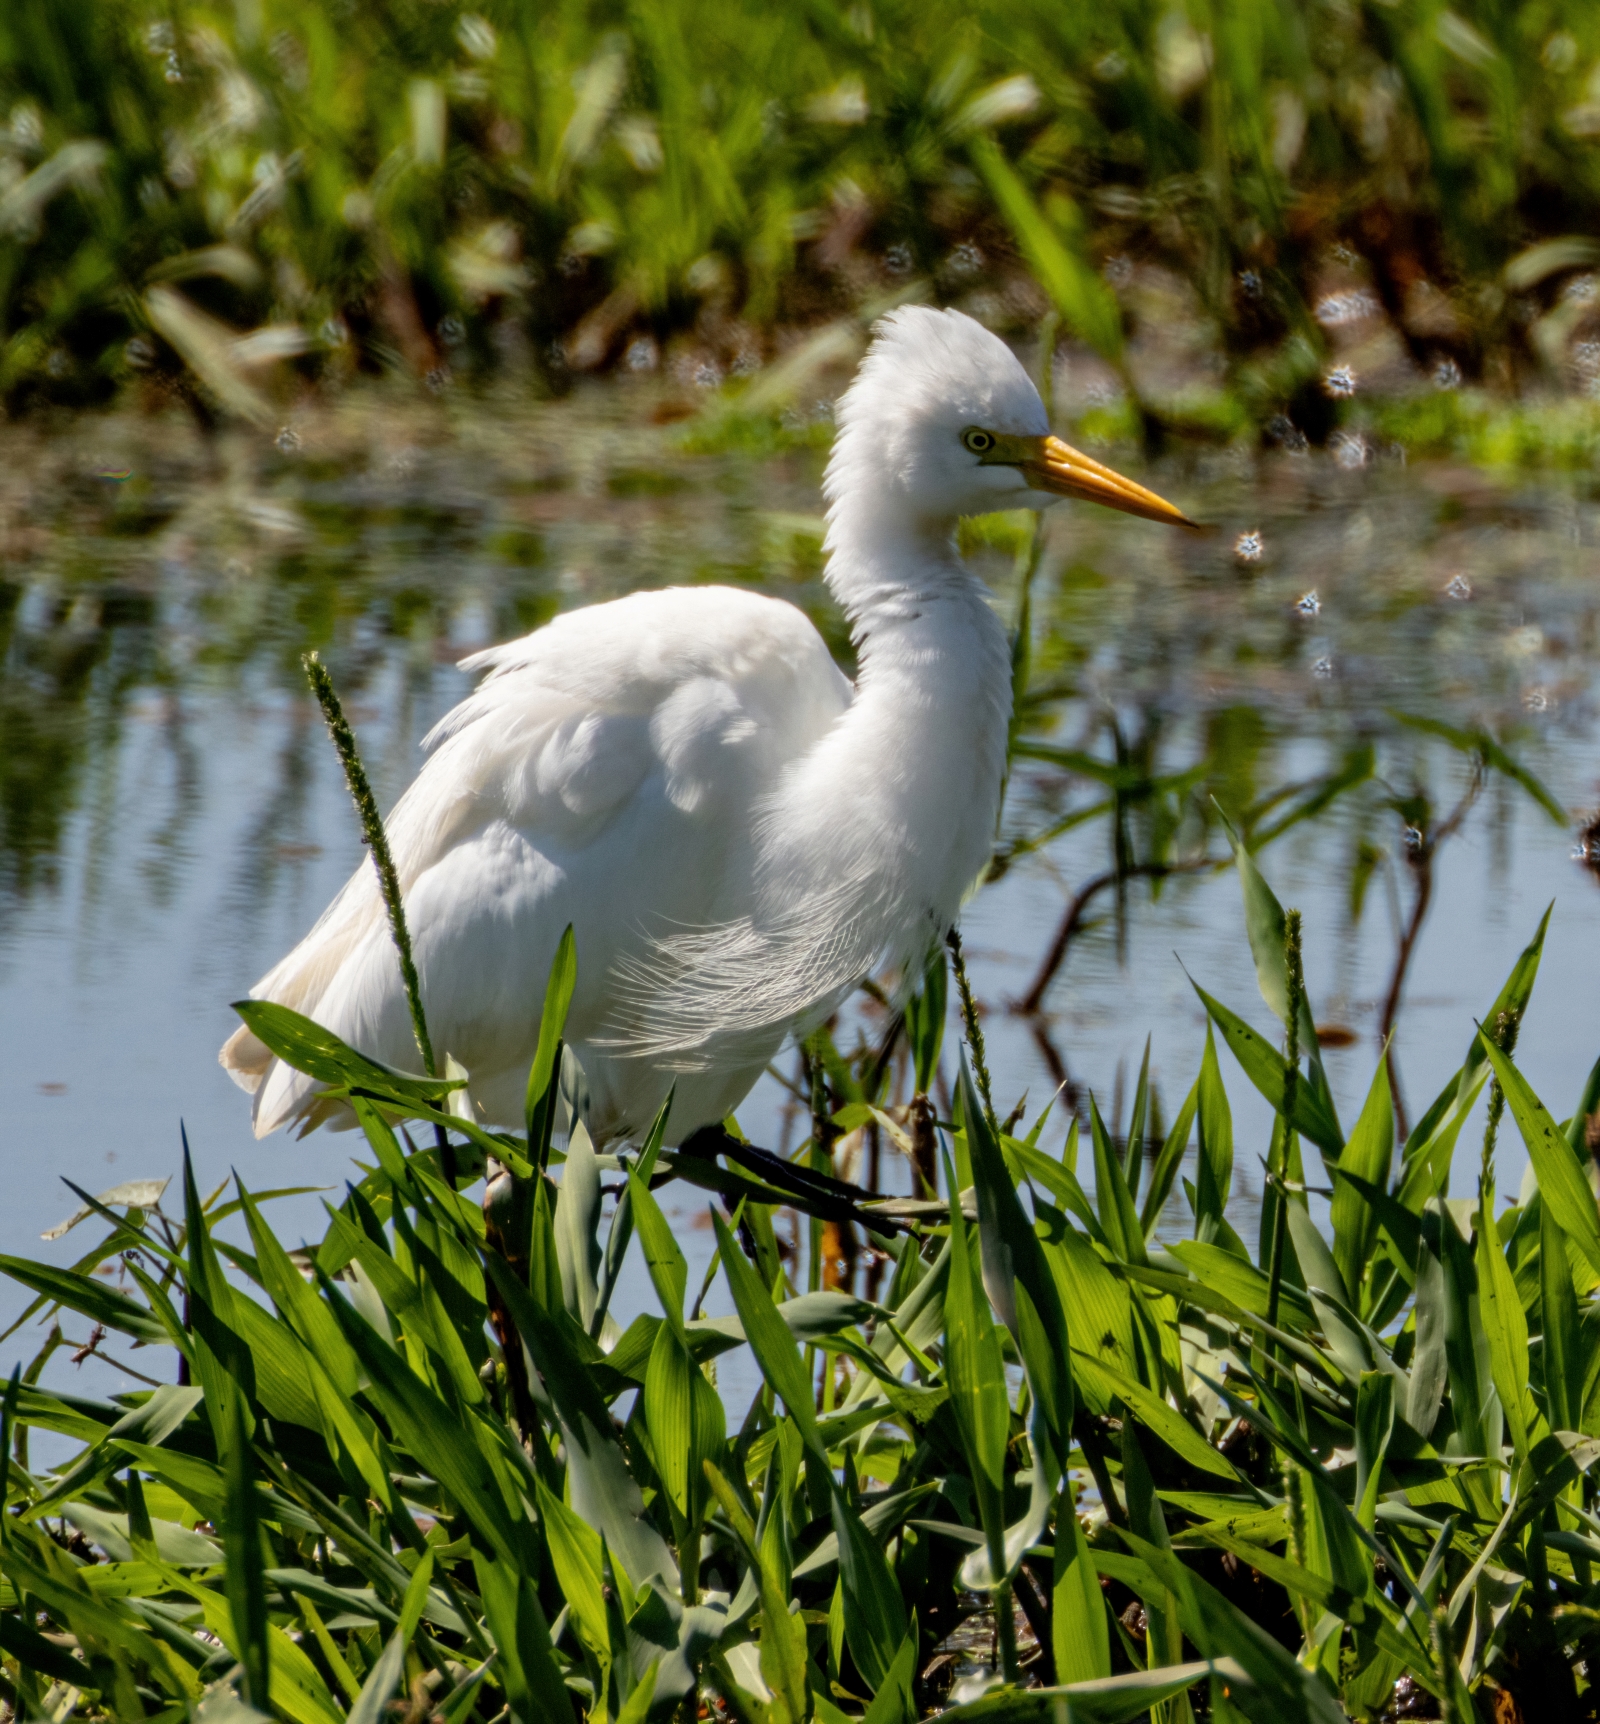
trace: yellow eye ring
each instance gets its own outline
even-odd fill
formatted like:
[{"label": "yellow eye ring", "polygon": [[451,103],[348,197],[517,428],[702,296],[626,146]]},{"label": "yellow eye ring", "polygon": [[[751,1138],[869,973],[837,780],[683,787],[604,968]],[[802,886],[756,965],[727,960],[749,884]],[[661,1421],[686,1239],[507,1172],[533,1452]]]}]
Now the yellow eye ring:
[{"label": "yellow eye ring", "polygon": [[969,452],[980,455],[990,452],[995,447],[995,437],[989,432],[979,428],[970,428],[962,433],[962,443]]}]

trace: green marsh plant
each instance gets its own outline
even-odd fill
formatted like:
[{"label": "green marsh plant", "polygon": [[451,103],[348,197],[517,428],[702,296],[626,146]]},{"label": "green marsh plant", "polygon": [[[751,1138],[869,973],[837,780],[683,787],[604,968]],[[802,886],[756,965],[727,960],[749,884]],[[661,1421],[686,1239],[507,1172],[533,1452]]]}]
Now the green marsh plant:
[{"label": "green marsh plant", "polygon": [[[492,1131],[449,1110],[461,1080],[392,1072],[282,1006],[240,1003],[255,1034],[347,1104],[364,1138],[354,1178],[317,1241],[290,1249],[241,1178],[203,1198],[185,1153],[180,1212],[167,1215],[156,1186],[80,1198],[107,1231],[71,1268],[3,1258],[50,1337],[0,1397],[0,1681],[16,1717],[339,1720],[663,1720],[712,1714],[763,1724],[910,1721],[941,1705],[952,1720],[1323,1719],[1392,1717],[1399,1683],[1442,1717],[1594,1717],[1600,1558],[1600,1227],[1587,1148],[1600,1104],[1600,1065],[1561,1125],[1511,1057],[1538,972],[1548,915],[1469,1040],[1463,1064],[1401,1142],[1383,1059],[1353,1126],[1342,1125],[1306,1014],[1299,926],[1238,843],[1246,936],[1278,1039],[1196,986],[1210,1026],[1200,1070],[1169,1132],[1144,1155],[1145,1071],[1129,1150],[1114,1143],[1092,1098],[1057,1156],[993,1118],[961,1058],[952,1119],[937,1120],[932,1196],[854,1199],[849,1213],[891,1268],[872,1299],[783,1257],[773,1221],[795,1201],[837,1221],[841,1196],[820,1173],[795,1180],[729,1133],[721,1155],[664,1147],[665,1108],[641,1146],[555,1133],[564,1018],[580,953],[564,939],[549,980],[523,1132]],[[1236,1138],[1219,1048],[1273,1109],[1261,1237],[1253,1250],[1230,1222]],[[1491,1081],[1532,1164],[1517,1201],[1497,1210],[1494,1131],[1485,1134],[1476,1198],[1450,1197],[1457,1138]],[[132,1341],[145,1387],[100,1400],[45,1380],[65,1324]],[[715,1252],[699,1293],[657,1193],[674,1179],[707,1191]],[[905,1015],[920,1089],[936,1070],[946,982],[940,960]],[[906,1128],[861,1088],[815,1132]],[[619,1325],[612,1296],[641,1261],[658,1308]],[[744,1350],[756,1387],[742,1411],[718,1388],[718,1363]],[[412,1123],[439,1128],[450,1150],[413,1145]],[[731,1312],[702,1314],[718,1280]],[[839,1070],[825,1035],[813,1062]]]}]

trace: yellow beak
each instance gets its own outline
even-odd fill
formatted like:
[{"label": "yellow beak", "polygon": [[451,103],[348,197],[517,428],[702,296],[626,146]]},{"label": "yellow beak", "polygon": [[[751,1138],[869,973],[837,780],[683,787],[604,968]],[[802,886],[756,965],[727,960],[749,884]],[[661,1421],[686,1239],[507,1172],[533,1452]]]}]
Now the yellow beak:
[{"label": "yellow beak", "polygon": [[1026,446],[1017,462],[1030,487],[1105,505],[1117,510],[1161,522],[1195,528],[1199,525],[1159,496],[1052,436],[1017,440]]}]

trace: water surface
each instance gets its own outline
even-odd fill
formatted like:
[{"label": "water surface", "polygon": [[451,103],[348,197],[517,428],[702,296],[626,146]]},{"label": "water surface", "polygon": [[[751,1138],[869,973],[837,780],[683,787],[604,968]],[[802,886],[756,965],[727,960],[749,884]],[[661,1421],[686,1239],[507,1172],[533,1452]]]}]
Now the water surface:
[{"label": "water surface", "polygon": [[[340,1182],[352,1138],[252,1139],[246,1101],[215,1063],[235,999],[302,934],[361,856],[356,825],[297,661],[315,647],[333,668],[385,805],[416,771],[419,738],[470,686],[455,660],[571,607],[666,583],[739,582],[803,605],[848,666],[849,644],[821,581],[817,446],[768,455],[690,453],[650,387],[607,384],[555,404],[455,400],[424,408],[378,392],[298,416],[289,435],[202,435],[183,419],[101,418],[0,428],[0,1046],[5,1047],[8,1199],[0,1219],[0,1250],[25,1253],[74,1204],[62,1174],[93,1190],[175,1169],[182,1119],[204,1182],[236,1168],[254,1188]],[[1413,859],[1471,789],[1472,757],[1414,719],[1493,735],[1529,780],[1492,770],[1432,860],[1431,908],[1419,931],[1396,1030],[1397,1074],[1413,1119],[1448,1075],[1547,903],[1555,903],[1544,969],[1521,1039],[1523,1067],[1559,1117],[1569,1111],[1600,1045],[1600,883],[1574,858],[1575,822],[1599,798],[1595,700],[1598,513],[1588,480],[1487,475],[1345,446],[1338,455],[1183,455],[1149,470],[1126,450],[1110,455],[1215,527],[1195,537],[1084,507],[1054,511],[1033,585],[1031,694],[1023,734],[1061,752],[1018,762],[998,845],[1009,866],[969,907],[964,925],[1001,1105],[1027,1091],[1030,1117],[1062,1082],[1125,1122],[1144,1040],[1167,1115],[1189,1087],[1205,1034],[1189,975],[1266,1028],[1247,948],[1216,804],[1262,833],[1301,813],[1260,855],[1282,899],[1305,910],[1308,982],[1342,1116],[1352,1120],[1375,1065],[1383,1003],[1420,876]],[[1027,523],[998,517],[966,533],[1003,615],[1014,616]],[[1243,1231],[1258,1186],[1267,1112],[1224,1058],[1238,1128],[1235,1202]],[[1074,893],[1120,864],[1126,880],[1093,896],[1037,1014],[1018,1013]],[[767,1079],[740,1116],[757,1141],[794,1145],[800,1132],[782,1086]],[[280,1208],[286,1234],[320,1232],[314,1198]],[[1521,1144],[1503,1136],[1501,1191],[1521,1179]],[[1469,1190],[1477,1155],[1464,1149],[1457,1182]],[[1060,1147],[1064,1104],[1043,1141]],[[70,1261],[79,1235],[47,1249]]]}]

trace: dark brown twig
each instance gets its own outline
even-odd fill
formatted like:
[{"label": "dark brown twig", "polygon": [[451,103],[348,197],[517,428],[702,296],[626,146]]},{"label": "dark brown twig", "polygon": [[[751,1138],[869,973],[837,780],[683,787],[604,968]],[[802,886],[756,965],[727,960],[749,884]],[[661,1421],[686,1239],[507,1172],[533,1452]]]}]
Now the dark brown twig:
[{"label": "dark brown twig", "polygon": [[1424,832],[1406,858],[1417,885],[1412,911],[1400,938],[1395,964],[1378,1027],[1378,1041],[1386,1061],[1398,1133],[1402,1143],[1409,1133],[1400,1085],[1395,1044],[1392,1033],[1400,1008],[1405,982],[1420,932],[1430,907],[1433,891],[1433,862],[1438,846],[1457,833],[1483,787],[1484,772],[1481,760],[1475,764],[1471,782],[1451,814],[1431,832]]},{"label": "dark brown twig", "polygon": [[1072,941],[1081,930],[1084,917],[1091,902],[1102,891],[1135,878],[1163,879],[1171,875],[1199,872],[1223,866],[1222,862],[1210,857],[1185,862],[1165,863],[1134,863],[1122,868],[1107,870],[1084,884],[1070,901],[1054,938],[1027,992],[1013,1008],[1020,1015],[1035,1016],[1041,1011],[1044,997],[1066,957]]}]

